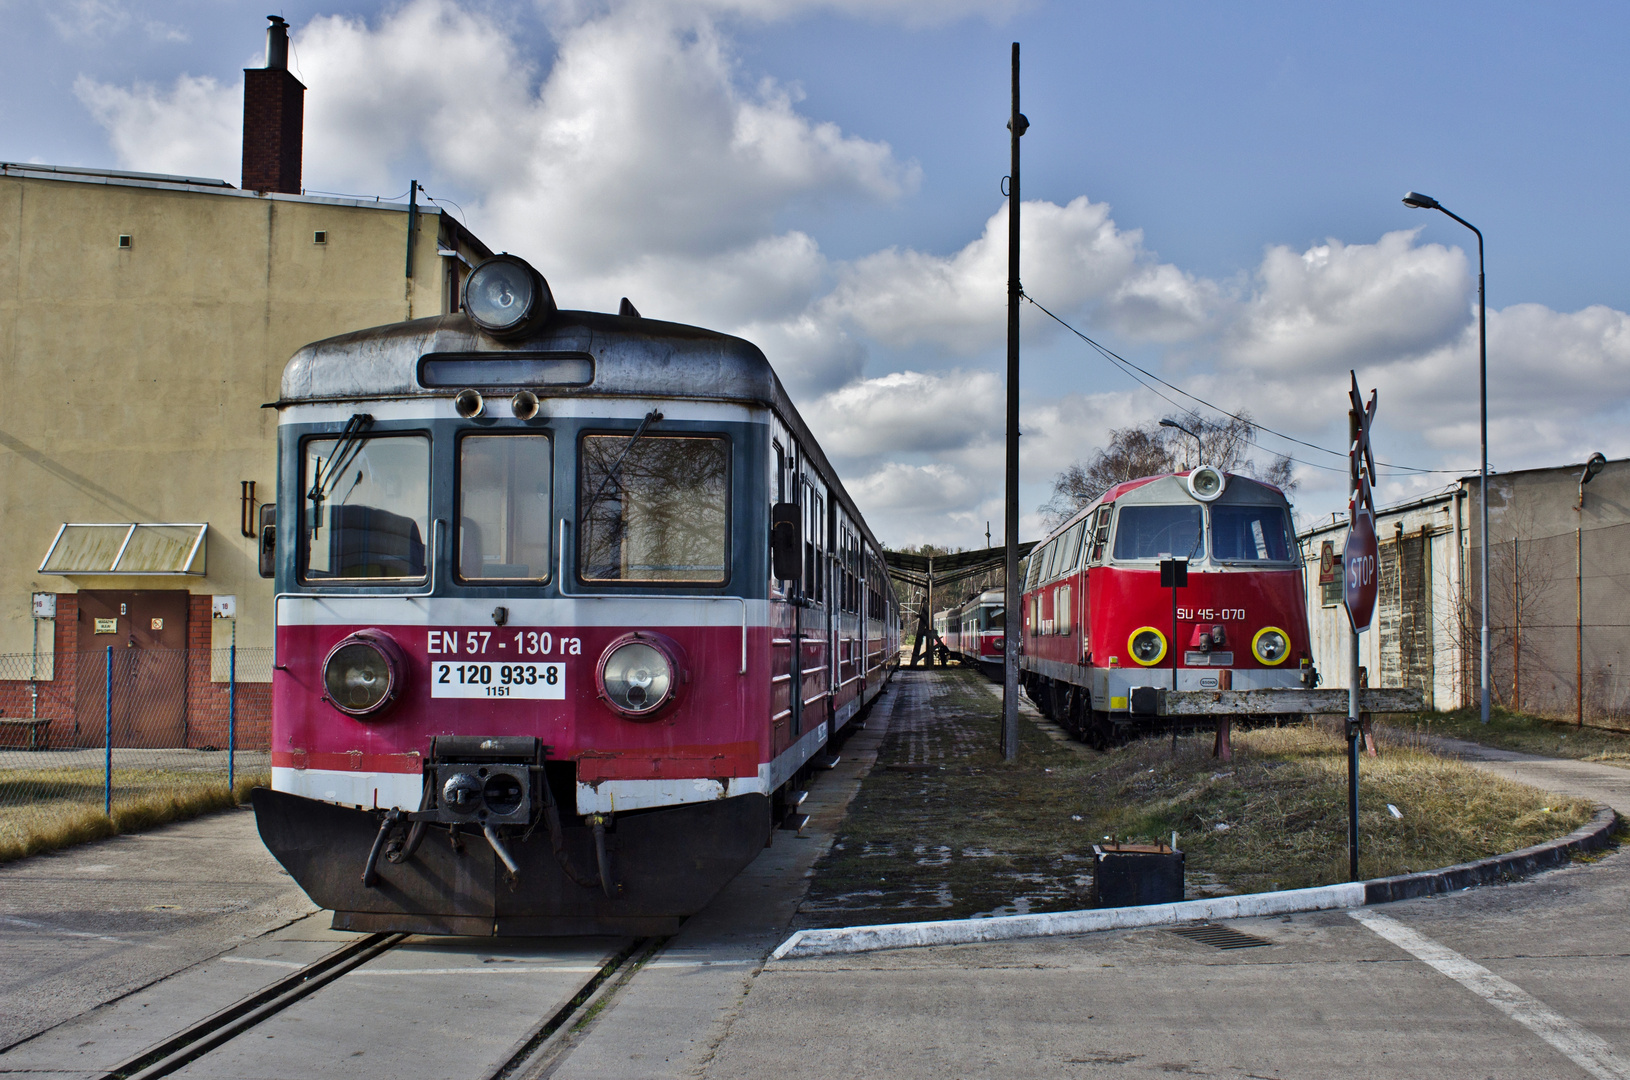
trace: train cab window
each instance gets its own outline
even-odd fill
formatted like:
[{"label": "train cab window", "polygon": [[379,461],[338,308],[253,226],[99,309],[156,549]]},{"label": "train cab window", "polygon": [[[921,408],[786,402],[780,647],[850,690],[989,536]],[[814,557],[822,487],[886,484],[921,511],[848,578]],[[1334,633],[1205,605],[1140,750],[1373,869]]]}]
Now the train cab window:
[{"label": "train cab window", "polygon": [[1062,539],[1063,548],[1060,558],[1060,564],[1056,569],[1056,573],[1065,573],[1072,572],[1077,565],[1083,533],[1086,522],[1077,522]]},{"label": "train cab window", "polygon": [[1202,511],[1198,504],[1181,505],[1139,505],[1123,506],[1119,513],[1115,536],[1113,556],[1117,560],[1154,559],[1164,555],[1180,558],[1198,556],[1202,548]]},{"label": "train cab window", "polygon": [[547,580],[551,565],[552,441],[545,435],[468,435],[459,443],[459,500],[458,575],[464,581],[495,580]]},{"label": "train cab window", "polygon": [[421,435],[378,436],[311,439],[305,444],[302,484],[302,580],[313,581],[336,579],[423,579],[426,574],[426,541],[429,531],[430,439]]},{"label": "train cab window", "polygon": [[586,435],[581,442],[579,477],[579,573],[584,581],[722,584],[728,576],[729,443],[724,438],[648,434],[633,442],[625,435]]},{"label": "train cab window", "polygon": [[1284,562],[1292,560],[1294,551],[1284,510],[1277,505],[1213,505],[1211,509],[1212,555],[1214,559],[1226,562]]}]

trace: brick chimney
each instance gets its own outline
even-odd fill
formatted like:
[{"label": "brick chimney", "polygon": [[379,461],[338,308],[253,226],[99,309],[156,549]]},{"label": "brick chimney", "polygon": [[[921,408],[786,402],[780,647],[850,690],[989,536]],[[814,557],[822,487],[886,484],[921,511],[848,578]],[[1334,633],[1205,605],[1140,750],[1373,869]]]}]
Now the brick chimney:
[{"label": "brick chimney", "polygon": [[282,17],[268,15],[266,67],[245,70],[242,172],[242,189],[297,194],[301,191],[304,85],[288,71],[288,25]]}]

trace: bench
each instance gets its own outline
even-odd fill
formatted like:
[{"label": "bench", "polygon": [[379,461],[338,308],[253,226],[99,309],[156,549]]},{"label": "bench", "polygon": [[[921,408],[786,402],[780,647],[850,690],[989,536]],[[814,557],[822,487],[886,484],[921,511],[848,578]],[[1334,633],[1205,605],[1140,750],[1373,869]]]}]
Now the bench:
[{"label": "bench", "polygon": [[0,732],[8,732],[12,730],[27,732],[27,749],[32,750],[47,749],[49,726],[52,722],[51,718],[22,718],[0,717]]}]

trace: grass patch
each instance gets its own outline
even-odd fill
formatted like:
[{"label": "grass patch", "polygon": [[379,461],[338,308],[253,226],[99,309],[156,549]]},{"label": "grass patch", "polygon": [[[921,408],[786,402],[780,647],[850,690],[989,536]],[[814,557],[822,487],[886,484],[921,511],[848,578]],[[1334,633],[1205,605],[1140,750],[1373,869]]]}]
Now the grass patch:
[{"label": "grass patch", "polygon": [[[247,801],[252,788],[270,784],[269,774],[240,776],[230,792],[224,779],[206,779],[193,772],[175,773],[152,768],[133,778],[121,771],[111,815],[103,814],[101,776],[93,783],[69,776],[40,791],[38,776],[24,780],[0,774],[0,863],[126,833],[130,833],[232,807]],[[25,803],[17,799],[32,794],[37,797]]]},{"label": "grass patch", "polygon": [[1391,726],[1401,733],[1451,737],[1476,742],[1486,746],[1547,756],[1603,763],[1630,769],[1630,733],[1548,719],[1494,707],[1487,725],[1481,724],[1480,711],[1476,708],[1392,718]]},{"label": "grass patch", "polygon": [[[974,671],[900,672],[896,692],[918,696],[903,702],[830,852],[818,865],[800,925],[842,925],[1075,909],[1089,903],[1092,844],[1107,836],[1136,841],[1168,840],[1174,830],[1185,853],[1189,898],[1325,884],[1346,881],[1346,751],[1339,724],[1260,729],[1235,734],[1235,760],[1225,765],[1210,756],[1211,733],[1182,735],[1174,757],[1169,737],[1150,738],[1101,754],[1062,744],[1022,716],[1019,761],[1005,764],[998,753],[999,700]],[[1494,777],[1383,736],[1380,759],[1363,759],[1360,784],[1361,874],[1367,878],[1440,867],[1516,849],[1563,835],[1589,820],[1595,807]]]}]

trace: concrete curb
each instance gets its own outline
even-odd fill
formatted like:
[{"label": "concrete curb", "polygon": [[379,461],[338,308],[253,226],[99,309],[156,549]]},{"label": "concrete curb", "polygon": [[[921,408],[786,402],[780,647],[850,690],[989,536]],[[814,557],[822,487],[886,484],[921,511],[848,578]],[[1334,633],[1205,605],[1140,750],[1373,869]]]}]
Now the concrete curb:
[{"label": "concrete curb", "polygon": [[972,919],[922,922],[796,931],[769,956],[778,960],[913,947],[977,943],[1173,924],[1190,921],[1241,918],[1364,906],[1465,889],[1477,885],[1516,880],[1568,862],[1575,853],[1599,850],[1607,846],[1618,819],[1614,810],[1602,806],[1588,824],[1562,838],[1510,853],[1436,870],[1345,884],[1144,906]]}]

